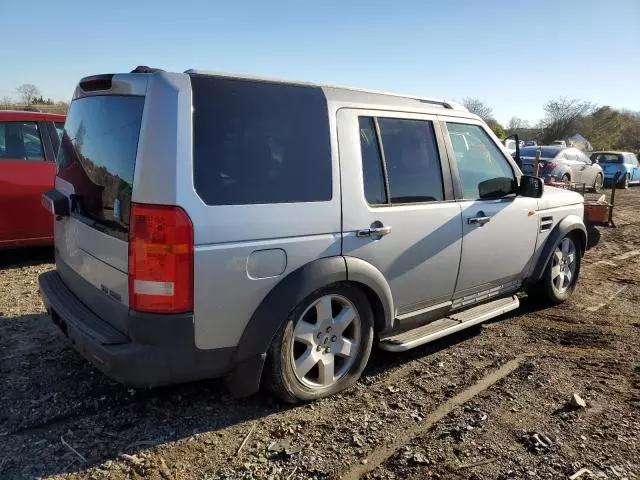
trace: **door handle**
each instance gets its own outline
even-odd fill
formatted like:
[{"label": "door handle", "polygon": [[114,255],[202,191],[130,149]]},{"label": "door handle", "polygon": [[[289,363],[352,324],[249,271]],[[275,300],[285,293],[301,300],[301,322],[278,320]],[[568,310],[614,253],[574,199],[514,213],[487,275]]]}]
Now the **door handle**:
[{"label": "door handle", "polygon": [[484,216],[480,216],[478,217],[471,217],[467,219],[469,225],[470,224],[476,224],[481,226],[489,222],[492,218]]},{"label": "door handle", "polygon": [[382,226],[378,227],[368,228],[357,230],[356,234],[357,237],[382,237],[387,235],[391,233],[392,227],[390,226]]}]

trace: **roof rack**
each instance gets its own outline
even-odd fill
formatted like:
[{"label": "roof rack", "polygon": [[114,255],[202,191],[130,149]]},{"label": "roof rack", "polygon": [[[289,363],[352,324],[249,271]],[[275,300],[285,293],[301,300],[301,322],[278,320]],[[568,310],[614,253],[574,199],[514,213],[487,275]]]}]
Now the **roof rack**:
[{"label": "roof rack", "polygon": [[305,81],[297,81],[285,79],[224,72],[202,70],[198,69],[188,69],[183,73],[190,74],[221,76],[242,79],[301,85],[341,89],[365,93],[384,95],[414,100],[422,103],[439,106],[448,109],[469,112],[465,107],[455,102],[431,98],[405,94],[401,94],[376,90],[359,88],[349,86],[326,84],[317,83]]}]

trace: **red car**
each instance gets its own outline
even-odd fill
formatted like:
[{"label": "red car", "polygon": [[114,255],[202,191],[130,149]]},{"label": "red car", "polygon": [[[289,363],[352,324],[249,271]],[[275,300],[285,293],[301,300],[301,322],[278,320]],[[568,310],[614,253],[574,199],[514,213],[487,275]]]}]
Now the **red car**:
[{"label": "red car", "polygon": [[55,155],[59,145],[65,119],[64,115],[17,111],[0,111],[0,249],[10,247],[49,244],[53,239],[53,220],[51,215],[41,204],[41,194],[54,187],[55,173]]}]

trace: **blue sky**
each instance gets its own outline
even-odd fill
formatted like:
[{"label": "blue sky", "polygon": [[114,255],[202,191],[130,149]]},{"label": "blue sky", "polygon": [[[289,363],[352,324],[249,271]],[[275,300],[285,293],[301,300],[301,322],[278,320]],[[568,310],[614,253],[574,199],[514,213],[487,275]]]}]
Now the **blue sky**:
[{"label": "blue sky", "polygon": [[450,99],[477,97],[492,107],[496,118],[505,124],[512,115],[534,121],[542,117],[542,104],[553,97],[564,96],[640,111],[640,0],[547,0],[535,1],[407,0],[225,1],[207,0],[157,1],[135,0],[127,1],[3,0],[1,9],[3,49],[0,83],[0,96],[14,96],[17,85],[31,82],[41,89],[45,97],[68,100],[78,79],[88,74],[129,71],[139,63],[181,72],[191,67],[341,84]]}]

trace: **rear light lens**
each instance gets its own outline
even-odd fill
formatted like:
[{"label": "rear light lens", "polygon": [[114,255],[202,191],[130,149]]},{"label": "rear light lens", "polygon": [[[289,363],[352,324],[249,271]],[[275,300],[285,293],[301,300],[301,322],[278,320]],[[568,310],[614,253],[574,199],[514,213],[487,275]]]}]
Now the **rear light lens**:
[{"label": "rear light lens", "polygon": [[557,167],[557,164],[553,162],[545,162],[544,164],[544,168],[548,169],[552,169]]},{"label": "rear light lens", "polygon": [[131,209],[131,221],[129,231],[129,300],[130,308],[143,312],[166,313],[178,313],[193,311],[193,226],[186,212],[179,207],[173,206],[138,204],[133,203]]}]

